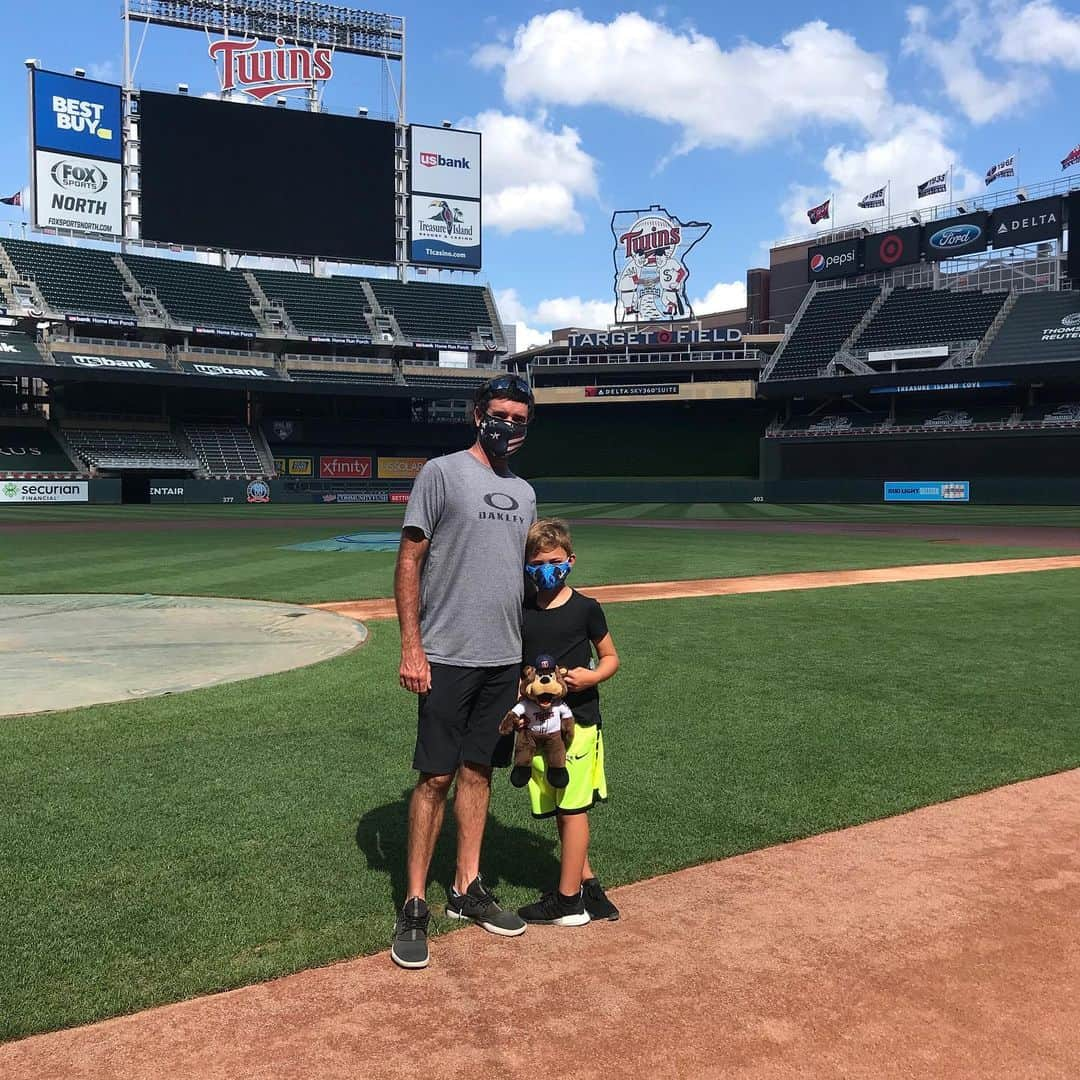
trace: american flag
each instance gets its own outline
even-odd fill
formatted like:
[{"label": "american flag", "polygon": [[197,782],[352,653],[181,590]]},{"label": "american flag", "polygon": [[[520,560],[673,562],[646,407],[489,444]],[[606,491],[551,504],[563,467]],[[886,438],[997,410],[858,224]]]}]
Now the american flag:
[{"label": "american flag", "polygon": [[860,208],[871,208],[884,206],[886,202],[885,194],[887,185],[886,185],[864,196],[857,204]]},{"label": "american flag", "polygon": [[1071,150],[1061,162],[1062,168],[1064,170],[1080,162],[1080,144],[1079,144]]},{"label": "american flag", "polygon": [[923,198],[934,194],[946,192],[948,187],[947,180],[947,173],[943,173],[932,177],[918,186],[917,190],[918,198]]},{"label": "american flag", "polygon": [[996,180],[1005,177],[1011,177],[1015,175],[1015,154],[1008,158],[990,167],[987,171],[985,178],[985,184],[988,186]]},{"label": "american flag", "polygon": [[814,225],[822,221],[830,218],[830,205],[831,199],[828,199],[818,206],[811,208],[806,211],[810,224]]}]

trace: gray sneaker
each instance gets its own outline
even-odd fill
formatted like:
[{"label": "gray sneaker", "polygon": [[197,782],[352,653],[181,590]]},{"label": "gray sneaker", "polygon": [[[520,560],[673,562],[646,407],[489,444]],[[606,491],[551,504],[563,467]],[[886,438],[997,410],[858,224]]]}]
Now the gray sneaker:
[{"label": "gray sneaker", "polygon": [[498,904],[497,897],[483,885],[479,874],[468,887],[465,893],[459,893],[452,887],[446,907],[446,916],[453,919],[470,919],[490,932],[503,936],[517,936],[525,932],[526,924],[515,912],[503,910]]},{"label": "gray sneaker", "polygon": [[401,911],[395,925],[391,954],[393,961],[402,968],[415,969],[427,967],[429,960],[427,937],[430,914],[425,901],[417,896],[408,900]]}]

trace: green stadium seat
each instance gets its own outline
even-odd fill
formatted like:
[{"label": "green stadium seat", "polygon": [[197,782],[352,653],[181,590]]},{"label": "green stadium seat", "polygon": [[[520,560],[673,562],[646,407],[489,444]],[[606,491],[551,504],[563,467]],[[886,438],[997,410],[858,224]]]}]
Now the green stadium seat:
[{"label": "green stadium seat", "polygon": [[125,254],[123,260],[142,288],[152,288],[170,316],[178,322],[211,327],[232,328],[256,331],[261,329],[250,307],[254,297],[242,273],[236,270],[228,271],[216,266],[173,259],[156,258],[141,255]]},{"label": "green stadium seat", "polygon": [[2,245],[19,274],[34,279],[46,301],[53,310],[69,314],[94,314],[118,316],[134,319],[135,315],[125,296],[126,284],[109,251],[12,239],[4,239]]}]

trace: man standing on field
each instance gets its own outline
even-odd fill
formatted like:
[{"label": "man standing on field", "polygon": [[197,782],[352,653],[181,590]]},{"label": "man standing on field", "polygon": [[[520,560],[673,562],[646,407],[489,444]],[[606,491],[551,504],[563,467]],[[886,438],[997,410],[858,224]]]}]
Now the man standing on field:
[{"label": "man standing on field", "polygon": [[451,784],[456,780],[454,810],[458,828],[456,872],[446,910],[447,917],[472,920],[497,935],[518,936],[527,926],[513,911],[503,911],[481,880],[479,864],[493,765],[510,763],[496,758],[500,746],[499,723],[517,699],[520,673],[525,540],[536,515],[534,489],[508,469],[508,458],[523,444],[534,407],[529,383],[517,375],[503,375],[486,382],[477,393],[473,412],[478,436],[470,449],[428,461],[417,477],[405,515],[395,575],[395,596],[401,636],[400,686],[419,695],[418,732],[412,767],[419,773],[409,807],[406,900],[395,925],[391,956],[400,967],[421,968],[428,964],[427,932],[430,916],[425,897],[428,872]]}]

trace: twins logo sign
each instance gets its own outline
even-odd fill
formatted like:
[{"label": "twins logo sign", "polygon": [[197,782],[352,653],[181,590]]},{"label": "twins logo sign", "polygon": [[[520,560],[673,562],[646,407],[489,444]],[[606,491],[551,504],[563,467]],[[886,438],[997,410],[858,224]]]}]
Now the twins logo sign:
[{"label": "twins logo sign", "polygon": [[694,312],[685,292],[689,273],[685,260],[688,253],[709,231],[711,224],[697,221],[684,223],[659,206],[651,206],[647,210],[614,212],[611,224],[614,240],[615,323],[691,319]]}]

